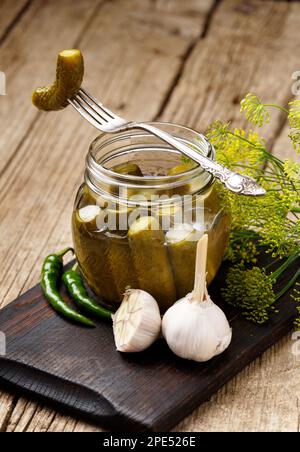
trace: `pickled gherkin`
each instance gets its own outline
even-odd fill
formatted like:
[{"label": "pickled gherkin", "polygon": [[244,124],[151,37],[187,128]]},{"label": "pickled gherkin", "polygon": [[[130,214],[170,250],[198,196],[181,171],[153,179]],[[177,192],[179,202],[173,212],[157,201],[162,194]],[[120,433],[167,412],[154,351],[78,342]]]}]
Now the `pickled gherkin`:
[{"label": "pickled gherkin", "polygon": [[[81,271],[89,287],[93,290],[96,295],[103,297],[105,301],[113,305],[118,299],[118,293],[113,275],[109,257],[109,248],[110,240],[102,233],[95,234],[90,233],[86,224],[78,219],[78,215],[75,211],[73,215],[73,239],[76,252],[76,256],[80,266]],[[92,276],[96,274],[97,276],[97,282]]]},{"label": "pickled gherkin", "polygon": [[64,50],[59,53],[57,61],[56,79],[52,85],[36,89],[32,96],[32,102],[38,109],[48,111],[59,110],[65,108],[68,104],[68,100],[77,94],[81,86],[84,73],[84,66],[83,57],[80,50],[74,49]]},{"label": "pickled gherkin", "polygon": [[153,217],[149,216],[145,216],[138,219],[130,226],[128,234],[132,251],[133,259],[140,288],[150,293],[159,303],[163,312],[176,301],[176,291],[172,272],[169,260],[167,248],[165,244],[165,239],[164,232],[160,229],[159,222]]},{"label": "pickled gherkin", "polygon": [[[174,167],[169,169],[167,173],[168,176],[176,176],[191,170],[197,167],[198,166],[195,162],[191,160],[192,161],[182,163]],[[197,179],[192,180],[188,183],[177,189],[177,194],[183,196],[188,194],[197,192],[202,184],[201,179],[201,178],[197,180]]]},{"label": "pickled gherkin", "polygon": [[116,301],[121,302],[125,291],[127,287],[133,288],[137,288],[138,284],[134,267],[132,255],[130,247],[127,238],[127,234],[122,237],[111,237],[109,243],[108,254],[108,258],[111,270],[115,284],[118,294]]},{"label": "pickled gherkin", "polygon": [[[105,231],[106,237],[99,232],[100,238],[95,244],[98,250],[99,254],[106,252],[104,261],[109,271],[109,279],[113,285],[115,294],[115,300],[110,300],[110,302],[120,303],[126,288],[127,287],[137,288],[137,280],[135,274],[130,248],[127,237],[127,221],[129,213],[132,209],[124,205],[119,204],[114,206],[108,206],[102,210],[98,205],[88,205],[78,210],[78,218],[85,230],[91,233],[99,231]],[[101,292],[106,291],[102,283],[98,289]],[[124,230],[120,230],[123,225]],[[105,242],[101,242],[102,237]]]},{"label": "pickled gherkin", "polygon": [[192,225],[185,223],[177,225],[166,233],[166,238],[168,246],[169,254],[176,285],[177,299],[179,299],[183,297],[193,289],[194,283],[195,266],[197,243],[203,233],[194,230]]},{"label": "pickled gherkin", "polygon": [[[112,171],[121,175],[127,175],[134,176],[143,177],[143,173],[138,165],[134,163],[128,162],[129,163],[124,163],[116,165],[109,169],[113,170]],[[109,193],[115,195],[120,196],[121,193],[119,184],[113,184],[115,185],[110,185],[108,188]],[[125,196],[127,197],[130,196],[135,193],[135,192],[128,188]]]},{"label": "pickled gherkin", "polygon": [[196,167],[197,165],[198,164],[193,161],[189,161],[191,162],[182,163],[173,167],[168,170],[167,175],[172,176],[172,175],[176,175],[187,171],[192,169]]},{"label": "pickled gherkin", "polygon": [[168,230],[176,223],[182,220],[182,203],[176,203],[178,204],[173,203],[171,204],[169,203],[165,205],[160,205],[155,207],[151,209],[151,213],[159,222],[160,226],[164,231]]},{"label": "pickled gherkin", "polygon": [[138,165],[134,163],[128,162],[129,163],[124,163],[117,165],[113,166],[112,169],[115,172],[119,174],[130,175],[136,176],[143,177],[143,174],[141,170]]},{"label": "pickled gherkin", "polygon": [[229,238],[230,220],[230,215],[225,213],[221,211],[216,217],[212,225],[212,229],[208,233],[208,249],[207,272],[207,277],[208,285],[214,278],[218,270],[221,265],[223,256],[227,247]]}]

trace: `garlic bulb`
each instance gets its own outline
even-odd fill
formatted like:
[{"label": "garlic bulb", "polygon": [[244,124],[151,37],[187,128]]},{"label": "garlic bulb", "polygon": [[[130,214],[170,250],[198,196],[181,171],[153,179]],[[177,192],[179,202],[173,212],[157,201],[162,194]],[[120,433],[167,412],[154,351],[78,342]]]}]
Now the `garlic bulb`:
[{"label": "garlic bulb", "polygon": [[199,362],[206,361],[223,352],[229,345],[231,341],[231,330],[227,320],[222,310],[216,305],[212,301],[208,295],[206,301],[198,302],[193,301],[191,293],[174,304],[166,313],[163,318],[162,327],[163,334],[171,350],[177,355],[182,358],[194,360]]},{"label": "garlic bulb", "polygon": [[171,350],[180,357],[193,360],[200,362],[206,361],[223,352],[229,345],[231,341],[232,333],[231,329],[224,313],[218,306],[214,304],[208,294],[205,281],[206,277],[207,233],[199,241],[197,247],[197,252],[195,278],[195,286],[193,292],[176,302],[173,306],[168,309],[163,318],[162,325],[162,332]]},{"label": "garlic bulb", "polygon": [[143,350],[150,346],[159,336],[161,328],[161,318],[159,308],[155,299],[148,293],[139,289],[128,289],[125,293],[123,300],[119,308],[113,316],[113,329],[116,347],[118,351],[125,352],[138,352]]}]

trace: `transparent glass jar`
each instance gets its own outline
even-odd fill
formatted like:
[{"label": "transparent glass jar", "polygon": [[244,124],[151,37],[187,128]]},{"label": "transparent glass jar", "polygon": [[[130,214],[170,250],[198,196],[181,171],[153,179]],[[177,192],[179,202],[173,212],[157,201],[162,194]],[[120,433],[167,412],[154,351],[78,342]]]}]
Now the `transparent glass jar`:
[{"label": "transparent glass jar", "polygon": [[[105,304],[117,308],[127,287],[144,289],[155,297],[163,312],[177,300],[192,290],[193,286],[196,249],[197,241],[204,232],[208,233],[208,258],[207,262],[208,284],[214,278],[222,261],[229,235],[230,215],[223,207],[212,176],[197,166],[182,162],[181,154],[157,138],[144,131],[133,130],[114,134],[102,134],[92,142],[86,160],[85,181],[77,193],[72,220],[72,227],[74,246],[80,269],[88,286]],[[186,143],[198,148],[200,152],[214,160],[215,154],[213,147],[201,138],[197,132],[182,126],[162,122],[159,127]]]}]

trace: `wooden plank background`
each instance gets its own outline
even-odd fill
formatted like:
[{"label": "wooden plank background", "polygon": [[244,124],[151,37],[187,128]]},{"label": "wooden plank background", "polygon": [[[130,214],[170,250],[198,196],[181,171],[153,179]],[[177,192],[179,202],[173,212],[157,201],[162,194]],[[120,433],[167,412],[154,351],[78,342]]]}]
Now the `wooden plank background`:
[{"label": "wooden plank background", "polygon": [[[0,97],[0,213],[0,305],[4,306],[37,282],[42,258],[48,253],[71,243],[70,218],[74,197],[83,175],[84,159],[89,143],[97,133],[71,109],[50,114],[37,112],[30,104],[31,91],[37,85],[49,82],[53,74],[56,55],[60,49],[77,46],[83,50],[86,64],[85,85],[115,111],[134,119],[147,120],[158,119],[177,122],[203,131],[213,119],[231,120],[237,125],[243,125],[243,119],[239,112],[239,100],[246,92],[253,91],[267,100],[286,105],[291,98],[291,73],[300,69],[298,60],[300,3],[252,0],[82,0],[75,2],[68,0],[0,0],[0,70],[6,73],[8,95]],[[290,335],[273,347],[173,430],[180,431],[300,431],[300,387],[299,380],[300,358],[292,354],[292,342]],[[4,391],[0,394],[0,431],[101,431],[100,427],[62,414],[40,404]],[[277,155],[286,157],[290,155],[285,118],[275,111],[266,136]]]}]

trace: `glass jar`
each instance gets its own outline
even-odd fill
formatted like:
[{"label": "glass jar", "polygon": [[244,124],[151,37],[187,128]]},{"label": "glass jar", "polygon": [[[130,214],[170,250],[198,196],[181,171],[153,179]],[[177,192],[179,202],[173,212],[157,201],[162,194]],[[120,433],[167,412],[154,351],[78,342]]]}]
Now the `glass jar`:
[{"label": "glass jar", "polygon": [[[163,312],[177,300],[191,291],[193,287],[197,241],[205,231],[208,235],[207,279],[209,284],[215,276],[222,261],[229,235],[230,216],[222,205],[213,177],[198,166],[183,162],[180,153],[147,132],[138,129],[114,134],[102,134],[92,142],[86,160],[85,181],[80,188],[76,197],[72,221],[74,246],[80,269],[88,286],[100,299],[103,304],[117,308],[127,287],[140,288],[152,294]],[[214,148],[195,131],[182,126],[160,122],[159,127],[213,159],[215,155]]]}]

